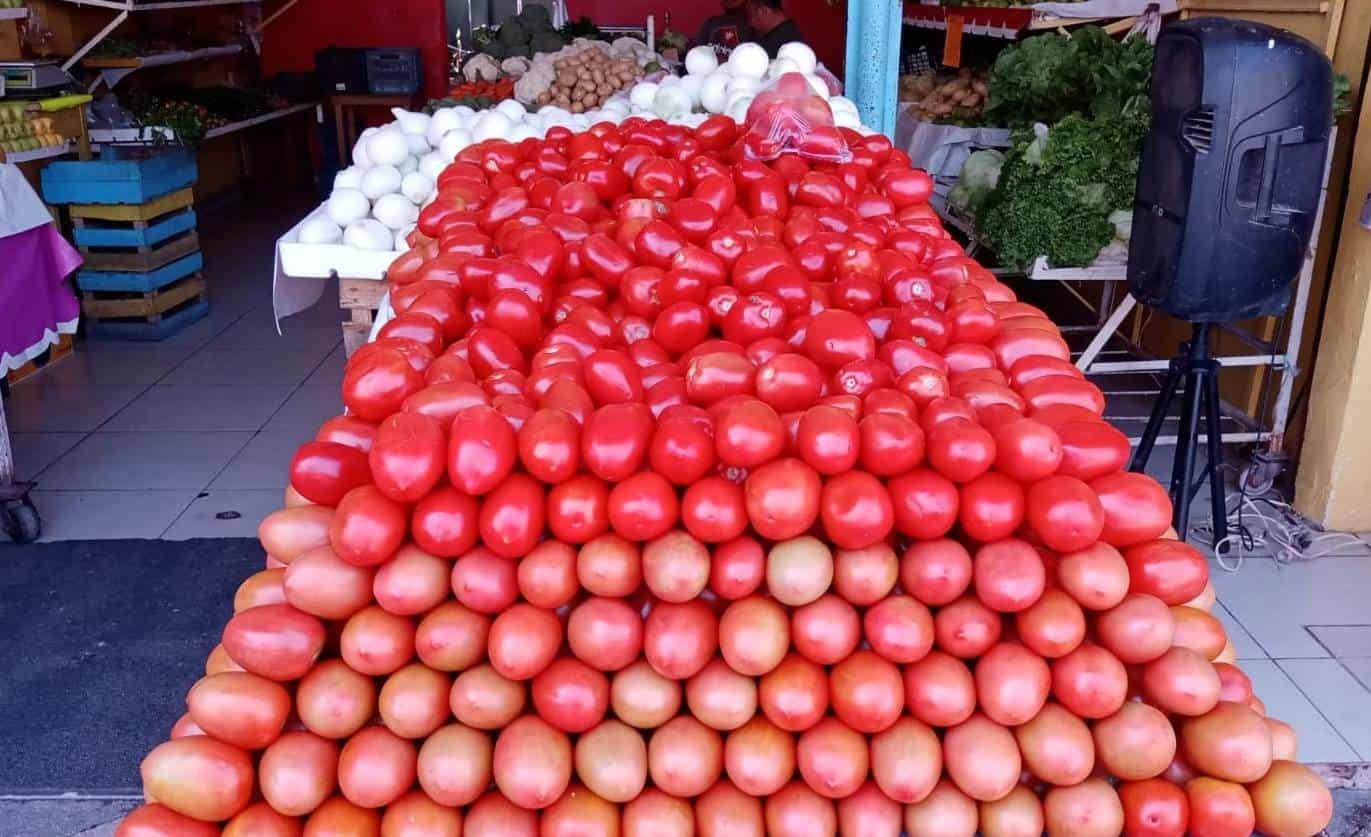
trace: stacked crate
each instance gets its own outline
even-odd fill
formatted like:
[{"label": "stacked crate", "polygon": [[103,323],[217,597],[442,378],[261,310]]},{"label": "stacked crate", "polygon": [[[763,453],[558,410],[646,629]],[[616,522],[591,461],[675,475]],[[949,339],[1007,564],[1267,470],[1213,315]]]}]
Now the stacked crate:
[{"label": "stacked crate", "polygon": [[76,278],[88,334],[131,340],[161,340],[205,316],[209,309],[190,186],[197,179],[194,159],[183,150],[120,149],[111,147],[97,160],[52,163],[43,171],[42,181],[45,199],[50,203],[66,204],[73,223],[73,237],[86,262]]}]

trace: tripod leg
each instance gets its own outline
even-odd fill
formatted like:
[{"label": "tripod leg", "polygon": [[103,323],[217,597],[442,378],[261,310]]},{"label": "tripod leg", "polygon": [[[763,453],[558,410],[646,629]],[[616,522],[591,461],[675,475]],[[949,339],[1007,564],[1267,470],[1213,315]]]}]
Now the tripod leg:
[{"label": "tripod leg", "polygon": [[1199,421],[1205,374],[1203,369],[1191,367],[1187,370],[1183,402],[1170,490],[1173,506],[1173,525],[1179,537],[1185,541],[1187,534],[1191,496],[1190,485],[1198,439],[1197,426]]},{"label": "tripod leg", "polygon": [[1129,470],[1135,472],[1143,472],[1146,466],[1169,411],[1181,379],[1183,372],[1179,361],[1173,360],[1170,364],[1156,403],[1130,463]]},{"label": "tripod leg", "polygon": [[[1219,364],[1212,361],[1209,373],[1205,376],[1207,433],[1208,474],[1211,496],[1212,527],[1216,544],[1221,543],[1228,536],[1227,515],[1225,498],[1226,488],[1221,469],[1222,447],[1222,437],[1218,378]],[[1217,551],[1228,552],[1228,546],[1225,542]]]}]

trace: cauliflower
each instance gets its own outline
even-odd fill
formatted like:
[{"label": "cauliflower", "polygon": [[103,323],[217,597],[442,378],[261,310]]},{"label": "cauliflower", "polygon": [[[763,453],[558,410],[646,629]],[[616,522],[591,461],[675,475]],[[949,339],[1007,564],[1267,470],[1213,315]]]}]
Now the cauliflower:
[{"label": "cauliflower", "polygon": [[488,81],[495,81],[500,77],[501,71],[500,65],[495,58],[486,54],[479,54],[472,58],[464,65],[462,72],[467,81],[483,80]]},{"label": "cauliflower", "polygon": [[532,63],[528,58],[518,56],[505,59],[500,65],[499,68],[502,73],[513,78],[518,79],[528,72],[532,65]]}]

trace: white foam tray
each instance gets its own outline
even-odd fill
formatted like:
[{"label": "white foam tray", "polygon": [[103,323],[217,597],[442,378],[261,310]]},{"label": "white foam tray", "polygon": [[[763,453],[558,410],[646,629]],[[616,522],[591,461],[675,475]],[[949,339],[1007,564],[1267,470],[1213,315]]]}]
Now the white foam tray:
[{"label": "white foam tray", "polygon": [[389,266],[402,254],[398,251],[384,251],[364,250],[341,244],[305,244],[299,242],[300,230],[309,220],[324,213],[324,207],[320,205],[277,240],[277,251],[282,272],[289,277],[325,279],[335,275],[350,278],[382,280]]}]

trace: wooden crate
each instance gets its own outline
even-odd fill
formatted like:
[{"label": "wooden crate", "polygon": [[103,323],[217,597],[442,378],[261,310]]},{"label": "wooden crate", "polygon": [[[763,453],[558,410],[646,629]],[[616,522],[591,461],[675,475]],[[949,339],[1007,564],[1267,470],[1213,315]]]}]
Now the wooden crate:
[{"label": "wooden crate", "polygon": [[366,341],[374,322],[375,313],[383,297],[388,290],[388,282],[384,280],[345,278],[339,278],[340,309],[350,312],[350,319],[342,324],[345,355],[350,356]]},{"label": "wooden crate", "polygon": [[202,275],[197,272],[157,289],[144,292],[114,291],[82,291],[82,310],[88,332],[93,335],[133,341],[151,341],[165,339],[208,314],[207,284]]},{"label": "wooden crate", "polygon": [[197,217],[193,209],[185,208],[148,221],[121,222],[73,217],[73,239],[78,246],[84,248],[130,248],[151,247],[172,237],[196,229]]},{"label": "wooden crate", "polygon": [[137,228],[140,224],[146,226],[162,216],[189,207],[193,204],[193,193],[191,188],[187,187],[168,193],[141,204],[72,204],[67,208],[75,223],[79,223],[76,219],[126,222]]},{"label": "wooden crate", "polygon": [[155,245],[140,245],[133,248],[95,248],[80,246],[86,268],[101,271],[121,271],[146,272],[154,270],[199,250],[198,234],[194,231],[190,231]]}]

